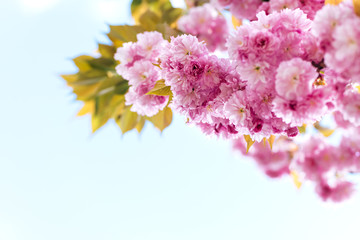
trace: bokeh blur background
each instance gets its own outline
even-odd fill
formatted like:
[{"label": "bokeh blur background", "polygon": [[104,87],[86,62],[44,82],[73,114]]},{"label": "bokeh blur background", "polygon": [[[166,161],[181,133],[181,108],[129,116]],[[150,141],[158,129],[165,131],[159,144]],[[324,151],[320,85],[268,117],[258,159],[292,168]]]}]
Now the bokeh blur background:
[{"label": "bokeh blur background", "polygon": [[[121,240],[197,240],[274,239],[278,240],[331,239],[360,240],[360,197],[358,193],[349,200],[338,204],[322,202],[314,192],[311,184],[305,184],[298,191],[289,177],[271,181],[248,159],[239,157],[232,151],[230,143],[206,137],[198,129],[187,126],[181,116],[176,115],[173,124],[161,134],[148,123],[141,135],[131,132],[122,137],[116,123],[109,123],[92,136],[89,117],[75,117],[81,106],[59,75],[77,71],[70,58],[83,54],[94,53],[98,42],[106,43],[107,24],[132,24],[129,10],[130,0],[1,0],[0,29],[1,69],[0,122],[0,240]],[[185,6],[181,0],[172,2],[178,7]]]}]

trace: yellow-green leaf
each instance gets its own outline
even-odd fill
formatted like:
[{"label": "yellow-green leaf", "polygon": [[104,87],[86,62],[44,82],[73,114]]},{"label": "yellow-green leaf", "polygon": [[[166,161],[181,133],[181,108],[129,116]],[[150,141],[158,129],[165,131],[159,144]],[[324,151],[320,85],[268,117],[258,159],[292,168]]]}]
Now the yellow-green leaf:
[{"label": "yellow-green leaf", "polygon": [[275,141],[275,137],[276,139],[275,135],[271,135],[268,140],[271,150],[272,150],[274,141]]},{"label": "yellow-green leaf", "polygon": [[165,39],[169,41],[171,36],[173,36],[175,37],[179,35],[184,34],[182,32],[176,29],[172,28],[166,23],[160,23],[162,24],[157,24],[156,29],[156,31],[161,32],[164,38]]},{"label": "yellow-green leaf", "polygon": [[165,81],[164,80],[160,80],[156,82],[154,88],[146,94],[149,95],[151,95],[168,96],[172,94],[170,87],[165,85]]},{"label": "yellow-green leaf", "polygon": [[172,120],[172,111],[169,107],[165,107],[164,110],[161,111],[157,114],[151,117],[147,117],[146,119],[153,123],[153,125],[161,131],[162,131],[171,124]]},{"label": "yellow-green leaf", "polygon": [[95,100],[94,112],[92,114],[92,131],[94,132],[105,124],[106,124],[109,119],[115,116],[120,116],[119,109],[123,109],[125,100],[124,96],[119,95],[115,95],[112,93],[107,93],[107,94],[100,96],[96,97]]},{"label": "yellow-green leaf", "polygon": [[138,122],[138,119],[139,117],[137,113],[133,112],[130,110],[130,106],[126,106],[128,107],[125,107],[124,111],[120,118],[116,121],[120,128],[123,134],[135,128]]},{"label": "yellow-green leaf", "polygon": [[122,81],[118,84],[115,87],[114,93],[120,95],[124,95],[126,92],[127,94],[127,92],[129,88],[128,81],[124,81],[126,80]]},{"label": "yellow-green leaf", "polygon": [[149,10],[148,10],[142,14],[139,20],[142,27],[146,29],[148,31],[152,31],[156,29],[156,25],[160,23],[160,19],[161,20],[159,16],[153,12]]},{"label": "yellow-green leaf", "polygon": [[77,97],[76,98],[77,100],[81,100],[86,101],[95,96],[98,91],[100,86],[101,86],[101,82],[98,82],[98,83],[90,85],[78,86],[73,86],[73,93],[76,94]]},{"label": "yellow-green leaf", "polygon": [[94,133],[100,128],[104,125],[105,125],[108,120],[108,119],[105,118],[100,116],[94,115],[92,115],[91,123],[92,129],[92,133]]},{"label": "yellow-green leaf", "polygon": [[78,79],[78,74],[68,74],[66,75],[61,75],[62,78],[69,83],[76,82]]},{"label": "yellow-green leaf", "polygon": [[171,8],[163,12],[162,18],[162,22],[166,22],[168,24],[172,26],[171,24],[175,23],[184,13],[183,9],[179,8]]},{"label": "yellow-green leaf", "polygon": [[146,11],[150,10],[154,12],[160,16],[162,13],[172,8],[172,6],[169,0],[133,0],[131,6],[131,12],[136,24],[140,24],[140,18]]},{"label": "yellow-green leaf", "polygon": [[132,26],[128,25],[114,26],[110,25],[110,32],[107,34],[110,39],[114,44],[116,47],[120,47],[125,42],[135,42],[138,40],[137,39],[136,35],[145,31],[145,29],[140,26]]},{"label": "yellow-green leaf", "polygon": [[302,185],[302,181],[301,183],[300,178],[296,171],[291,171],[290,174],[295,185],[298,189],[300,189]]},{"label": "yellow-green leaf", "polygon": [[73,59],[73,60],[75,64],[79,69],[80,72],[85,72],[92,69],[92,68],[88,62],[88,60],[91,60],[95,58],[90,56],[84,55],[81,56],[77,57]]},{"label": "yellow-green leaf", "polygon": [[95,107],[94,105],[94,101],[86,101],[81,109],[78,113],[77,116],[83,116],[90,113],[91,114],[95,113],[94,112]]},{"label": "yellow-green leaf", "polygon": [[345,0],[325,0],[325,4],[328,4],[337,5],[344,1]]},{"label": "yellow-green leaf", "polygon": [[137,127],[135,127],[139,134],[141,132],[145,124],[145,118],[143,117],[141,117],[136,126]]},{"label": "yellow-green leaf", "polygon": [[242,20],[237,19],[236,17],[232,15],[232,22],[233,26],[235,29],[240,26],[242,25]]},{"label": "yellow-green leaf", "polygon": [[208,3],[210,1],[208,0],[186,0],[185,3],[186,1],[187,8],[189,8],[201,6],[204,4]]},{"label": "yellow-green leaf", "polygon": [[360,0],[353,0],[354,9],[356,14],[360,17]]},{"label": "yellow-green leaf", "polygon": [[116,63],[114,59],[106,58],[96,58],[87,61],[91,68],[94,69],[105,71],[111,71],[115,69]]},{"label": "yellow-green leaf", "polygon": [[316,122],[314,125],[315,129],[317,129],[323,136],[328,137],[332,135],[334,133],[335,129],[332,129],[321,126],[319,122]]},{"label": "yellow-green leaf", "polygon": [[247,144],[247,149],[246,153],[248,153],[251,147],[254,143],[256,141],[252,140],[252,138],[248,135],[244,135],[244,138]]},{"label": "yellow-green leaf", "polygon": [[356,86],[356,88],[358,91],[359,94],[360,92],[360,85],[358,86]]},{"label": "yellow-green leaf", "polygon": [[304,124],[300,127],[298,127],[299,132],[303,134],[304,133],[306,133],[306,129],[307,125],[305,124]]},{"label": "yellow-green leaf", "polygon": [[113,59],[115,52],[116,52],[116,48],[113,46],[106,45],[104,44],[98,44],[98,49],[100,53],[104,58],[108,58]]}]

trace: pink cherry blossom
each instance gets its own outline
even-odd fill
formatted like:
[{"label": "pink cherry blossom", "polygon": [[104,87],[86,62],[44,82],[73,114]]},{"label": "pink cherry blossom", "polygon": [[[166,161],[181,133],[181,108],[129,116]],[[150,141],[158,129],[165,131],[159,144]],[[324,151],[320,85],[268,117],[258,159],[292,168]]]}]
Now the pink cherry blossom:
[{"label": "pink cherry blossom", "polygon": [[292,0],[271,0],[270,3],[270,7],[272,12],[279,11],[281,11],[283,9],[287,9],[287,8],[291,9],[295,9],[300,7],[300,2]]},{"label": "pink cherry blossom", "polygon": [[360,126],[360,93],[358,89],[355,89],[351,87],[347,89],[339,100],[338,102],[339,104],[339,109],[341,113],[342,113],[345,120],[347,120],[356,126]]},{"label": "pink cherry blossom", "polygon": [[282,97],[289,100],[299,100],[305,98],[312,92],[313,88],[313,84],[318,76],[316,69],[312,66],[310,62],[305,61],[300,58],[294,58],[289,61],[285,61],[280,64],[277,70],[276,78],[275,82],[276,90],[277,94]]},{"label": "pink cherry blossom", "polygon": [[168,101],[168,96],[147,95],[145,94],[153,88],[145,84],[146,85],[131,86],[129,89],[128,93],[125,94],[126,105],[131,105],[131,111],[138,113],[140,115],[144,116],[148,116],[150,117],[156,114],[166,106]]},{"label": "pink cherry blossom", "polygon": [[209,4],[204,4],[204,5],[190,9],[188,14],[180,18],[177,23],[180,30],[184,32],[198,37],[199,40],[203,40],[207,46],[210,51],[215,51],[216,49],[223,50],[225,49],[226,35],[227,37],[228,31],[227,22],[223,16],[219,14],[213,6]]},{"label": "pink cherry blossom", "polygon": [[344,200],[348,198],[353,194],[354,190],[354,184],[350,182],[346,181],[341,181],[343,182],[338,182],[335,186],[331,186],[326,183],[322,182],[319,183],[316,188],[316,191],[321,198],[325,201],[330,200],[334,202],[339,202]]},{"label": "pink cherry blossom", "polygon": [[277,178],[290,173],[290,165],[295,145],[290,139],[285,138],[281,138],[276,141],[278,143],[273,146],[272,150],[267,142],[258,142],[254,143],[249,152],[250,153],[246,153],[246,143],[243,137],[233,140],[233,146],[234,150],[240,151],[242,155],[250,157],[255,160],[258,165],[264,172],[268,176],[272,178]]}]

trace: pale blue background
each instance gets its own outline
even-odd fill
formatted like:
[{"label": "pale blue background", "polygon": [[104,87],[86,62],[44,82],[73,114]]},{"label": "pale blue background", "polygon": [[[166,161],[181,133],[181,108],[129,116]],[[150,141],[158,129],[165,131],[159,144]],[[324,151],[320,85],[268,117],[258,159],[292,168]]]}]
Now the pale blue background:
[{"label": "pale blue background", "polygon": [[105,40],[103,33],[108,31],[106,23],[121,24],[129,21],[129,0],[108,1],[92,0],[17,0],[9,1],[1,0],[0,29],[0,82],[0,240],[162,240],[197,240],[274,239],[278,240],[331,239],[360,239],[360,197],[358,193],[350,200],[340,204],[324,203],[314,194],[312,184],[306,184],[298,191],[289,178],[270,180],[261,173],[252,161],[235,156],[229,143],[206,137],[197,129],[186,126],[182,118],[176,115],[172,126],[161,134],[148,124],[140,137],[134,131],[122,137],[116,125],[111,122],[94,135],[90,134],[90,117],[76,118],[75,114],[82,105],[76,102],[70,90],[58,75],[76,70],[69,58],[82,54],[93,53],[96,48],[96,42]]}]

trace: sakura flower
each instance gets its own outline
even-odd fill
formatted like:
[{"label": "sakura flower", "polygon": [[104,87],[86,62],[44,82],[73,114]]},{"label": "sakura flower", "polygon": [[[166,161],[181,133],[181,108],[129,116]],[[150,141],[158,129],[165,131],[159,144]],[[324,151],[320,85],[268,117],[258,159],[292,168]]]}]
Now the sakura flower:
[{"label": "sakura flower", "polygon": [[270,32],[265,30],[261,30],[263,31],[257,31],[253,32],[250,36],[249,42],[250,46],[257,55],[264,55],[266,54],[270,56],[273,56],[274,52],[278,50],[280,41],[277,37]]},{"label": "sakura flower", "polygon": [[203,5],[195,8],[191,8],[188,14],[180,18],[177,23],[180,30],[186,33],[196,36],[201,40],[205,41],[207,46],[211,52],[217,49],[223,50],[225,45],[226,39],[225,37],[228,33],[228,29],[226,21],[224,17],[218,13],[212,5],[208,4]]},{"label": "sakura flower", "polygon": [[311,93],[313,84],[318,75],[315,68],[310,63],[299,58],[295,58],[291,60],[283,62],[280,64],[277,70],[275,85],[276,85],[276,90],[279,95],[280,96],[290,100],[302,99]]},{"label": "sakura flower", "polygon": [[116,68],[117,73],[127,79],[129,79],[130,78],[128,74],[128,69],[132,67],[135,63],[136,62],[144,59],[145,54],[142,47],[135,43],[129,42],[125,43],[124,43],[122,47],[118,48],[116,53],[114,57],[114,59],[120,61],[120,63]]},{"label": "sakura flower", "polygon": [[294,163],[297,169],[301,170],[304,174],[306,179],[314,181],[318,181],[322,180],[326,173],[332,169],[335,164],[337,160],[336,155],[336,149],[329,145],[321,138],[314,137],[303,143],[301,147],[295,157]]},{"label": "sakura flower", "polygon": [[146,59],[152,62],[156,62],[157,59],[159,55],[159,52],[161,48],[165,41],[163,38],[162,34],[158,32],[143,32],[145,33],[141,33],[137,34],[137,43],[143,50]]},{"label": "sakura flower", "polygon": [[320,39],[320,46],[325,50],[330,47],[332,41],[332,37],[336,27],[340,25],[344,20],[344,19],[348,18],[351,13],[348,9],[343,6],[343,4],[337,5],[327,4],[320,10],[316,14],[313,25],[312,31],[315,36]]},{"label": "sakura flower", "polygon": [[339,182],[334,186],[329,186],[327,183],[321,182],[317,185],[316,190],[316,191],[319,195],[324,201],[330,200],[334,202],[339,202],[344,200],[350,197],[354,191],[354,184],[350,182],[346,181],[341,181],[343,182]]},{"label": "sakura flower", "polygon": [[[324,5],[324,0],[271,0],[269,4],[268,14],[269,13],[276,12],[276,11],[280,11],[283,9],[291,9],[293,10],[298,8],[302,10],[307,16],[309,19],[313,19],[317,11],[321,9]],[[260,11],[260,9],[257,10]]]},{"label": "sakura flower", "polygon": [[236,91],[232,96],[226,103],[224,107],[224,111],[225,115],[230,121],[230,123],[232,123],[236,126],[244,126],[247,119],[250,118],[250,111],[247,106],[248,105],[247,100],[246,94],[242,91]]},{"label": "sakura flower", "polygon": [[238,132],[233,124],[230,124],[228,119],[222,118],[214,118],[212,119],[212,123],[204,122],[195,123],[202,131],[204,133],[207,135],[214,135],[219,137],[220,136],[226,139],[230,139],[235,138],[238,136]]},{"label": "sakura flower", "polygon": [[339,109],[343,115],[344,119],[347,120],[356,126],[360,126],[360,92],[356,89],[350,88],[345,91],[343,95],[339,100]]},{"label": "sakura flower", "polygon": [[272,88],[273,84],[271,76],[272,74],[271,69],[271,65],[267,62],[266,61],[262,62],[255,62],[249,61],[248,63],[241,65],[239,65],[237,69],[242,78],[248,82],[248,84],[249,88],[253,89],[257,89],[257,91],[262,92],[268,91],[269,88]]},{"label": "sakura flower", "polygon": [[338,159],[336,163],[336,169],[340,171],[344,171],[359,172],[360,170],[360,147],[358,143],[359,143],[360,139],[360,128],[358,127],[356,128],[352,127],[354,128],[350,128],[348,132],[344,133],[339,146],[337,149],[338,149]]},{"label": "sakura flower", "polygon": [[334,69],[345,77],[354,78],[354,80],[360,79],[360,69],[354,66],[359,66],[360,62],[359,58],[360,56],[360,31],[357,26],[360,24],[360,19],[356,18],[357,19],[348,20],[336,28],[333,34],[334,40],[332,43],[332,50],[327,52],[325,56],[325,61],[328,66]]},{"label": "sakura flower", "polygon": [[122,47],[118,48],[114,58],[121,62],[116,68],[117,73],[129,81],[129,85],[131,85],[128,92],[125,96],[125,105],[132,105],[131,111],[136,112],[140,115],[153,116],[167,105],[168,97],[162,96],[146,95],[154,86],[156,81],[160,80],[159,68],[153,65],[158,62],[161,47],[165,44],[161,33],[157,32],[146,32],[137,34],[138,41],[134,43],[132,42],[124,43]]},{"label": "sakura flower", "polygon": [[260,0],[211,0],[211,4],[221,10],[226,7],[229,7],[230,11],[233,15],[239,19],[245,19],[254,20],[257,10],[262,3],[262,1]]},{"label": "sakura flower", "polygon": [[298,1],[290,0],[272,0],[271,2],[270,0],[270,5],[271,11],[280,11],[280,10],[289,8],[291,9],[295,9],[299,7],[300,7],[300,3]]},{"label": "sakura flower", "polygon": [[125,75],[128,77],[130,86],[131,85],[137,85],[144,82],[145,81],[150,83],[154,83],[161,78],[160,77],[159,69],[152,64],[151,62],[147,61],[136,61],[132,67],[128,69],[128,73]]},{"label": "sakura flower", "polygon": [[290,169],[289,169],[295,147],[293,142],[289,139],[283,137],[274,142],[273,150],[267,142],[255,142],[248,153],[246,153],[246,144],[244,138],[240,136],[240,138],[233,140],[233,146],[234,150],[240,151],[244,156],[248,156],[255,160],[258,165],[264,172],[268,176],[272,178],[277,178],[290,173]]},{"label": "sakura flower", "polygon": [[289,100],[279,96],[274,99],[273,104],[274,104],[273,111],[277,117],[281,118],[284,122],[293,126],[301,126],[305,123],[306,124],[312,124],[316,122],[316,121],[320,121],[323,116],[328,112],[327,100],[328,98],[323,89],[316,89],[309,95],[300,100]]},{"label": "sakura flower", "polygon": [[334,71],[340,75],[340,76],[353,82],[360,82],[360,68],[356,67],[360,65],[360,31],[358,27],[360,23],[360,19],[355,13],[353,6],[353,2],[348,0],[336,5],[327,5],[317,13],[314,21],[313,32],[318,39],[318,44],[325,53],[325,64]]},{"label": "sakura flower", "polygon": [[132,105],[131,107],[131,111],[138,113],[140,115],[144,116],[148,116],[150,117],[156,114],[166,106],[168,101],[168,96],[166,96],[146,95],[147,92],[151,90],[153,86],[149,85],[151,86],[144,84],[146,85],[131,86],[129,89],[128,93],[125,94],[125,104],[128,105]]}]

